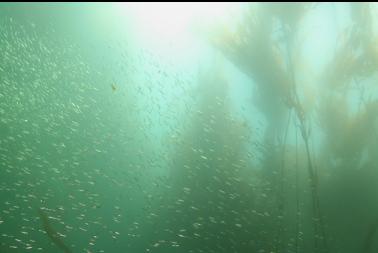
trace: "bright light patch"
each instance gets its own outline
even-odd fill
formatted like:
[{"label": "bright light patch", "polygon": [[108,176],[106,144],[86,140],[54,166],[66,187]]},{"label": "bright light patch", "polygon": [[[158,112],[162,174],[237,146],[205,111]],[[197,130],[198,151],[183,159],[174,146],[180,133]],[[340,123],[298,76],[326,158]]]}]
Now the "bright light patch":
[{"label": "bright light patch", "polygon": [[173,3],[166,3],[150,2],[148,3],[124,3],[123,6],[124,9],[134,14],[138,31],[147,33],[151,36],[155,38],[174,40],[180,39],[181,36],[187,36],[187,33],[190,32],[193,25],[199,25],[208,26],[225,19],[228,13],[229,13],[240,5],[236,3],[200,3],[202,2],[194,3],[183,2]]}]

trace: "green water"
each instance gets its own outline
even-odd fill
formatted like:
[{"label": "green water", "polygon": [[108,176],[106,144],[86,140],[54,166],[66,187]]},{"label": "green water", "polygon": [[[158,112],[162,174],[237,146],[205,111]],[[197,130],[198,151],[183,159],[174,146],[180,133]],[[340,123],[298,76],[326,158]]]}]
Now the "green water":
[{"label": "green water", "polygon": [[377,4],[326,3],[312,4],[245,4],[228,20],[196,16],[192,23],[178,20],[185,14],[168,12],[152,17],[156,7],[146,5],[138,12],[127,5],[96,3],[0,3],[0,252],[75,252],[240,253],[370,253],[378,251],[378,89]]}]

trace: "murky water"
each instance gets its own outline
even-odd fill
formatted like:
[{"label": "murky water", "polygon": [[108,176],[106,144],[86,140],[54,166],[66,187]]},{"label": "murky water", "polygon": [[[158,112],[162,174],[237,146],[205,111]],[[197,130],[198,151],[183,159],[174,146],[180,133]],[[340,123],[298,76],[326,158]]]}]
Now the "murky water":
[{"label": "murky water", "polygon": [[290,252],[321,253],[370,253],[378,251],[378,159],[378,89],[377,6],[373,4],[322,3],[316,4],[229,4],[198,4],[10,3],[0,3],[0,252],[124,252],[285,253]]}]

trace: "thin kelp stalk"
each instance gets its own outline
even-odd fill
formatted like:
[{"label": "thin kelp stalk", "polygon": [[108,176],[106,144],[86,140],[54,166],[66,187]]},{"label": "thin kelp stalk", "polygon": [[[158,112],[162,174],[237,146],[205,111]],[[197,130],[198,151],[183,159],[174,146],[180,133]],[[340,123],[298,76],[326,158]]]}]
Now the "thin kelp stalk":
[{"label": "thin kelp stalk", "polygon": [[305,146],[306,153],[308,166],[308,170],[310,177],[310,185],[313,204],[313,208],[315,217],[314,223],[315,235],[315,251],[318,251],[318,236],[319,228],[321,234],[323,243],[324,251],[328,253],[327,239],[326,237],[324,223],[320,211],[320,203],[319,199],[317,179],[315,171],[311,157],[309,146],[309,133],[306,127],[305,116],[298,95],[296,88],[296,84],[294,71],[292,62],[291,57],[291,52],[290,48],[291,44],[289,38],[290,38],[288,29],[284,29],[286,40],[286,44],[288,55],[288,70],[290,75],[291,83],[291,97],[289,97],[291,104],[293,107],[297,117],[299,121],[299,126],[302,138],[304,142]]},{"label": "thin kelp stalk", "polygon": [[299,196],[299,178],[298,159],[298,134],[296,129],[295,134],[295,149],[296,147],[295,154],[295,172],[296,196],[296,233],[295,248],[295,252],[298,253],[299,251],[299,231],[300,219]]},{"label": "thin kelp stalk", "polygon": [[[302,110],[297,108],[301,108],[299,104],[298,98],[297,97],[296,107],[297,116],[299,120],[300,124],[300,129],[303,140],[305,144],[306,153],[308,165],[308,169],[310,177],[310,185],[313,203],[314,212],[315,216],[315,231],[317,234],[319,227],[322,238],[325,253],[328,252],[327,238],[326,237],[325,228],[322,215],[321,214],[320,208],[319,193],[317,179],[310,152],[308,140],[308,133],[305,127],[305,120],[303,116]],[[315,243],[317,243],[318,237],[316,233],[315,238]]]},{"label": "thin kelp stalk", "polygon": [[72,253],[72,252],[68,247],[68,246],[64,244],[64,243],[60,238],[58,234],[52,227],[48,219],[47,215],[43,212],[41,208],[39,208],[38,211],[39,216],[42,222],[43,228],[46,233],[52,242],[63,251],[66,253]]},{"label": "thin kelp stalk", "polygon": [[[214,44],[222,50],[225,55],[239,66],[239,68],[245,72],[254,79],[259,86],[261,100],[259,104],[260,108],[267,117],[269,122],[274,125],[277,121],[276,118],[281,115],[284,109],[293,109],[296,116],[301,134],[305,145],[312,203],[313,204],[315,239],[315,252],[319,252],[318,246],[318,242],[323,241],[323,251],[328,251],[323,220],[320,213],[318,187],[314,164],[313,163],[309,146],[309,134],[307,126],[307,120],[298,95],[293,63],[291,58],[292,54],[291,50],[300,21],[306,11],[310,10],[314,6],[303,4],[262,4],[258,10],[250,8],[250,14],[246,18],[247,25],[240,26],[237,34],[227,30],[222,41],[213,40]],[[281,107],[280,101],[284,103],[285,108]],[[280,27],[285,29],[279,32]]]},{"label": "thin kelp stalk", "polygon": [[283,245],[285,245],[283,242],[283,237],[284,225],[283,221],[285,204],[284,196],[284,192],[285,186],[284,188],[285,176],[285,161],[286,145],[288,130],[290,126],[290,122],[292,111],[290,109],[287,122],[284,134],[284,138],[282,144],[282,153],[280,169],[280,179],[279,196],[278,213],[279,211],[278,220],[278,229],[276,241],[277,242],[276,249],[277,252],[282,251],[284,251]]}]

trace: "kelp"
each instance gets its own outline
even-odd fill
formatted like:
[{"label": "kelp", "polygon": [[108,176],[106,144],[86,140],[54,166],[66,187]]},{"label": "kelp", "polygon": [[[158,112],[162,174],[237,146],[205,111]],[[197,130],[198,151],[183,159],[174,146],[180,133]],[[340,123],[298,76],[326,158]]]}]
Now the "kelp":
[{"label": "kelp", "polygon": [[[321,214],[318,185],[316,173],[309,145],[309,120],[304,110],[298,94],[298,87],[295,67],[293,63],[293,56],[297,52],[294,50],[297,45],[296,36],[299,24],[302,18],[311,5],[303,4],[271,4],[260,4],[258,10],[252,8],[250,13],[241,25],[239,30],[233,35],[228,31],[224,41],[217,40],[215,46],[219,48],[232,62],[253,79],[258,87],[260,105],[259,108],[268,119],[268,124],[273,124],[277,126],[275,119],[285,110],[294,112],[306,151],[308,172],[310,179],[310,186],[313,202],[315,238],[315,247],[317,251],[320,247],[318,243],[320,237],[323,244],[322,249],[327,252],[327,241],[323,219]],[[278,245],[276,250],[282,250],[282,246]],[[279,206],[280,213],[282,213],[282,203]],[[286,151],[283,147],[282,152]],[[283,124],[279,125],[283,128]]]}]

